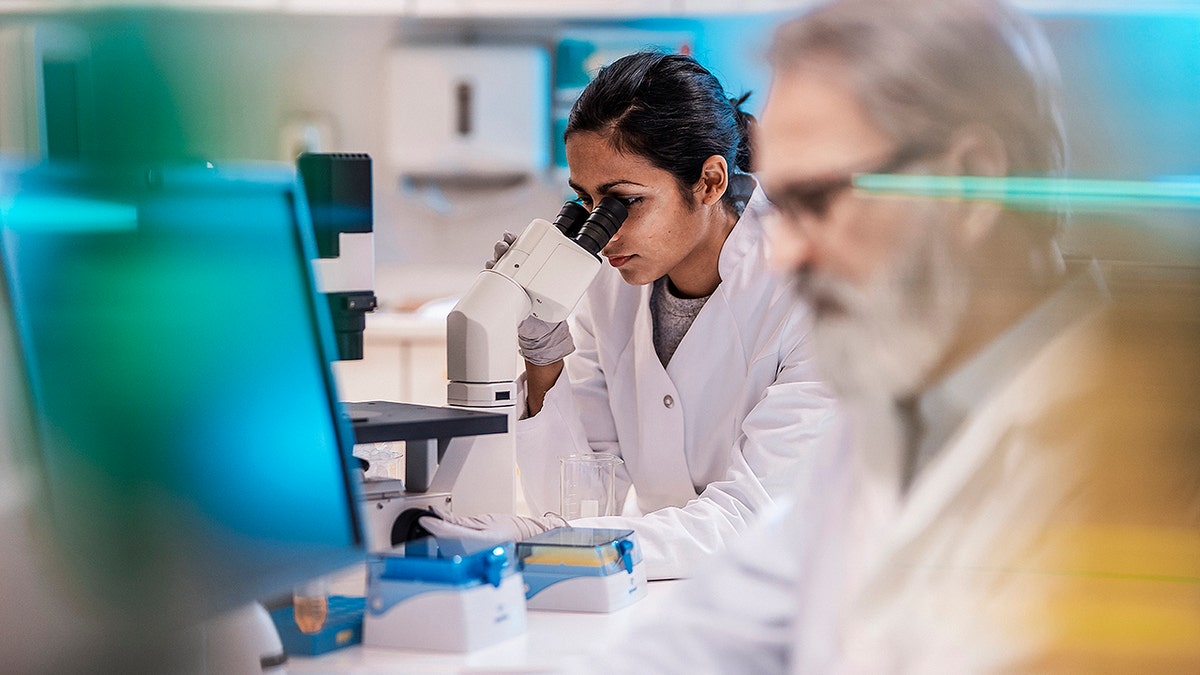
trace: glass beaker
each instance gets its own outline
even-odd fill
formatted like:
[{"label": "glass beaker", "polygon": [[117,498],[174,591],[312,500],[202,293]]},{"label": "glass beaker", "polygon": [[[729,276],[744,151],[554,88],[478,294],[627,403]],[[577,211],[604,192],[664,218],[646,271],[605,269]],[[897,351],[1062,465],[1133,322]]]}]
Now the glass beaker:
[{"label": "glass beaker", "polygon": [[560,459],[560,515],[567,520],[585,517],[617,515],[619,510],[614,494],[615,484],[615,468],[624,461],[609,453],[571,454]]}]

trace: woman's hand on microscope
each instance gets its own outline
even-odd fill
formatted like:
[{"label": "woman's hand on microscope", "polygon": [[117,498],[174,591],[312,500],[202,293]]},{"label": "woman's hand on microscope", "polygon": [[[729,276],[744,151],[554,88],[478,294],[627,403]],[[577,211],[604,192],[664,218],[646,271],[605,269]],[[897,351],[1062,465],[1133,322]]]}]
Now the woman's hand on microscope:
[{"label": "woman's hand on microscope", "polygon": [[[548,323],[530,315],[518,324],[518,339],[520,355],[528,362],[537,366],[549,365],[561,360],[574,351],[575,347],[566,322]],[[513,233],[505,231],[501,239],[494,244],[493,257],[485,263],[485,268],[493,269],[496,264],[508,251],[517,238]]]}]

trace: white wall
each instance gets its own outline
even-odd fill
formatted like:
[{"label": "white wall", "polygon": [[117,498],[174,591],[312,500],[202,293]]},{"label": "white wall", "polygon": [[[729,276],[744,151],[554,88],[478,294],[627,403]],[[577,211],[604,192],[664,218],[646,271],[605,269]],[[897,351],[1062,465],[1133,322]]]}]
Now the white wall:
[{"label": "white wall", "polygon": [[[491,246],[504,229],[519,230],[533,218],[553,215],[565,194],[557,179],[538,175],[515,187],[501,189],[457,188],[417,188],[402,185],[398,176],[386,169],[386,57],[392,45],[419,40],[470,40],[467,29],[444,21],[431,28],[392,18],[198,14],[167,14],[145,25],[145,49],[164,70],[162,74],[175,94],[189,155],[217,159],[284,159],[281,136],[298,123],[314,121],[327,130],[321,151],[366,152],[373,156],[379,297],[387,306],[411,306],[432,297],[460,292],[490,254]],[[420,106],[419,92],[411,103]]]},{"label": "white wall", "polygon": [[[709,21],[686,19],[572,22],[554,19],[425,19],[367,16],[340,17],[237,12],[161,11],[78,12],[51,16],[54,21],[78,26],[90,35],[94,55],[100,154],[112,158],[169,157],[211,161],[287,159],[285,137],[308,122],[323,131],[321,151],[368,152],[375,160],[376,239],[380,298],[388,306],[412,306],[430,298],[462,291],[504,229],[519,231],[534,217],[551,217],[569,194],[561,171],[536,176],[515,187],[498,189],[474,187],[414,188],[386,169],[387,55],[395,45],[420,43],[455,44],[494,43],[539,44],[553,52],[561,29],[618,26],[694,32],[697,56],[717,73],[733,93],[757,89],[751,110],[763,104],[767,70],[751,68],[765,40],[751,36],[768,31],[768,17],[726,17]],[[414,92],[413,105],[421,105],[420,92]],[[23,19],[7,16],[0,23]]]},{"label": "white wall", "polygon": [[[618,25],[655,30],[689,30],[696,35],[695,54],[720,77],[732,94],[754,89],[749,108],[758,111],[765,99],[768,75],[759,58],[778,16],[764,15],[710,19],[648,19],[620,22],[571,22],[549,19],[499,20],[441,20],[364,16],[344,17],[206,12],[107,12],[58,18],[81,25],[91,33],[96,54],[100,117],[116,121],[104,139],[110,152],[158,142],[185,157],[217,161],[239,159],[281,159],[282,134],[299,121],[314,120],[328,129],[322,151],[368,152],[376,159],[375,190],[379,295],[387,306],[411,306],[430,298],[461,291],[490,252],[491,244],[504,229],[519,230],[533,218],[550,216],[567,195],[562,175],[540,175],[512,189],[412,189],[386,168],[386,56],[394,45],[420,43],[533,43],[553,49],[560,29]],[[1136,179],[1165,161],[1160,156],[1173,145],[1160,141],[1153,157],[1144,158],[1128,149],[1145,146],[1146,130],[1121,131],[1141,120],[1170,119],[1159,108],[1195,108],[1192,100],[1160,102],[1154,93],[1107,91],[1086,82],[1109,79],[1115,66],[1093,67],[1098,57],[1120,46],[1112,63],[1143,62],[1149,58],[1121,36],[1166,30],[1147,20],[1119,30],[1100,24],[1083,32],[1075,24],[1050,17],[1046,22],[1063,63],[1076,167],[1102,176],[1124,167],[1137,166]],[[1194,172],[1194,162],[1166,161],[1170,173]],[[1091,230],[1074,232],[1078,248],[1090,248]],[[1190,138],[1187,125],[1158,136]],[[1154,72],[1162,59],[1132,70]],[[1182,250],[1193,256],[1196,244],[1190,238]],[[1092,138],[1079,130],[1108,129]],[[1135,102],[1142,107],[1122,113]],[[412,105],[422,104],[417,91]]]}]

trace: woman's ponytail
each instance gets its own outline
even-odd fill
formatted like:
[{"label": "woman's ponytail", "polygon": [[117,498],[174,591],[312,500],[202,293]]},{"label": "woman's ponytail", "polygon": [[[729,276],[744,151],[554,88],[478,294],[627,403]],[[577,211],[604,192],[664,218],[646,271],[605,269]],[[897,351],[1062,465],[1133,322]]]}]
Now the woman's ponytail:
[{"label": "woman's ponytail", "polygon": [[734,115],[739,135],[736,157],[736,165],[739,170],[746,173],[752,172],[753,159],[752,148],[752,139],[757,120],[753,115],[741,109],[742,104],[750,97],[751,92],[747,92],[738,97],[729,99]]}]

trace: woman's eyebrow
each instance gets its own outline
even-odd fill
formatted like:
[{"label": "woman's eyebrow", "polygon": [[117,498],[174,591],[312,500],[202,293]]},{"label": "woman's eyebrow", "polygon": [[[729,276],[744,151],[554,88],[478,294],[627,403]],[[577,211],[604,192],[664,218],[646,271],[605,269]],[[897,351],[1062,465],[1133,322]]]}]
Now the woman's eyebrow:
[{"label": "woman's eyebrow", "polygon": [[[646,187],[645,185],[629,180],[621,179],[600,185],[597,190],[598,194],[605,194],[613,188],[620,185],[629,185],[637,187]],[[569,179],[568,184],[575,192],[586,194],[587,191],[581,186]]]}]

